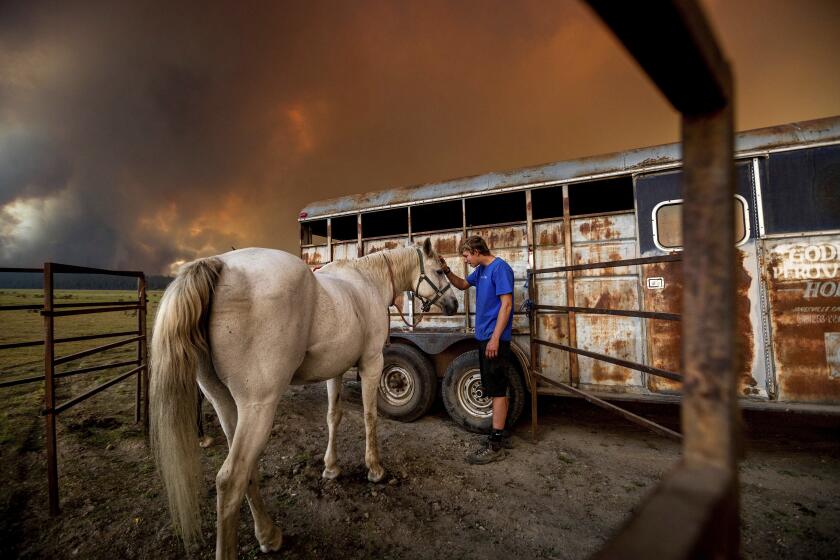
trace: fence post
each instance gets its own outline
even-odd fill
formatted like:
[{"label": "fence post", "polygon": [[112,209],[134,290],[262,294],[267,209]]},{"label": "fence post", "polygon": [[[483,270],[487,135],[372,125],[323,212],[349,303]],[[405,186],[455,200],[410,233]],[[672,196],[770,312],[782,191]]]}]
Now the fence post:
[{"label": "fence post", "polygon": [[53,263],[44,263],[43,321],[44,325],[44,357],[45,379],[45,408],[47,464],[49,507],[51,517],[60,514],[58,482],[57,451],[55,401],[54,356],[54,319],[52,315],[54,295],[53,290]]},{"label": "fence post", "polygon": [[138,312],[138,334],[144,337],[138,341],[137,355],[138,365],[144,366],[138,373],[137,384],[136,422],[142,420],[145,433],[148,433],[149,421],[149,366],[147,336],[147,288],[145,275],[141,274],[138,278],[138,298],[140,305]]}]

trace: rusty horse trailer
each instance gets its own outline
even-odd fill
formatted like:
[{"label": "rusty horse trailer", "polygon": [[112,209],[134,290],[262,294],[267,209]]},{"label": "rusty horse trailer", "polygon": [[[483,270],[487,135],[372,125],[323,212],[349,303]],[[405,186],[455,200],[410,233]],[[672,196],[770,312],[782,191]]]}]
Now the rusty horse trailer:
[{"label": "rusty horse trailer", "polygon": [[[678,401],[681,388],[680,359],[682,173],[679,143],[417,186],[314,202],[300,211],[301,257],[314,269],[332,260],[353,258],[430,238],[436,250],[460,276],[468,273],[457,249],[466,235],[482,235],[494,253],[510,263],[515,272],[511,416],[518,416],[524,408],[526,388],[539,394],[568,394],[562,386],[585,390],[587,394],[610,400]],[[840,116],[744,132],[736,136],[736,324],[739,352],[738,389],[742,406],[840,413]],[[439,378],[447,411],[461,426],[478,431],[489,425],[490,403],[481,391],[473,334],[475,293],[472,289],[459,295],[459,314],[450,317],[430,312],[415,328],[409,328],[391,308],[391,340],[380,386],[379,409],[390,417],[410,421],[426,413],[435,398]],[[402,309],[412,324],[421,318],[410,297],[403,298]]]}]

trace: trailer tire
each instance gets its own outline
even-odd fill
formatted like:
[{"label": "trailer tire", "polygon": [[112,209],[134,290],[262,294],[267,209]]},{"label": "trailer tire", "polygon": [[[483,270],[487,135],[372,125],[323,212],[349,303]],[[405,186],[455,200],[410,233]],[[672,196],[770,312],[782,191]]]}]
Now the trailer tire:
[{"label": "trailer tire", "polygon": [[[446,410],[453,421],[469,431],[480,433],[488,433],[492,425],[492,401],[481,394],[481,388],[478,350],[472,350],[460,355],[451,362],[445,374],[442,386],[442,396]],[[526,398],[524,382],[516,367],[507,361],[509,381],[508,397],[509,399],[507,427],[513,426],[522,414]]]},{"label": "trailer tire", "polygon": [[378,410],[385,417],[403,422],[413,422],[427,413],[433,404],[436,395],[437,379],[433,365],[425,355],[414,347],[404,344],[393,344],[386,347],[383,353],[384,362],[377,395]]}]

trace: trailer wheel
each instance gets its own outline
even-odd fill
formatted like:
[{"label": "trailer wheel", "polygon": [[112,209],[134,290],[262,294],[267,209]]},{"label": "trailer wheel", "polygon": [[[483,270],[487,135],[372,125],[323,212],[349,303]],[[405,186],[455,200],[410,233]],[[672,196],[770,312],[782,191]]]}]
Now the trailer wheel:
[{"label": "trailer wheel", "polygon": [[393,344],[385,348],[383,354],[384,360],[383,371],[380,378],[378,396],[378,410],[385,417],[404,422],[412,422],[426,414],[434,402],[437,385],[437,379],[433,365],[427,357],[414,347],[403,344]]},{"label": "trailer wheel", "polygon": [[[449,416],[459,425],[472,432],[487,433],[492,427],[492,403],[490,398],[483,395],[481,383],[478,350],[473,350],[460,355],[450,363],[444,378],[442,388],[443,401]],[[507,426],[513,426],[519,418],[523,410],[526,397],[524,383],[516,368],[508,361],[507,368],[510,382],[508,392],[509,404]]]}]

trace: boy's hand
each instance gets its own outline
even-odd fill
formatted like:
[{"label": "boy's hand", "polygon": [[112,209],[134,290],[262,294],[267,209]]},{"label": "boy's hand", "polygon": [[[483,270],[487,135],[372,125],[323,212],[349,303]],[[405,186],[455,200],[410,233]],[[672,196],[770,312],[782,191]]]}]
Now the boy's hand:
[{"label": "boy's hand", "polygon": [[450,269],[445,260],[443,257],[439,256],[438,258],[439,264],[440,262],[441,269],[445,274],[449,274],[450,273]]},{"label": "boy's hand", "polygon": [[499,343],[498,339],[492,337],[488,342],[486,347],[485,354],[488,359],[493,359],[497,357],[498,353]]}]

